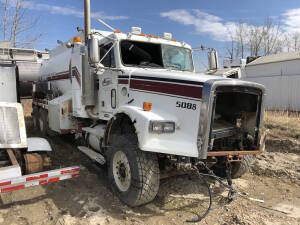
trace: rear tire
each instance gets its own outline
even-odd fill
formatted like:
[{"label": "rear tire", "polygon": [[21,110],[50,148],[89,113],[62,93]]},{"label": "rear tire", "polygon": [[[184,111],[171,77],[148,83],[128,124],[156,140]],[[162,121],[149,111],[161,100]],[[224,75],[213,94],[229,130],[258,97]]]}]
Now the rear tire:
[{"label": "rear tire", "polygon": [[[252,164],[254,157],[251,155],[250,155],[243,157],[243,159],[239,162],[235,162],[231,163],[232,168],[231,173],[231,177],[234,179],[242,177],[243,175],[249,171]],[[226,166],[224,161],[223,159],[221,163],[218,163],[212,167],[213,172],[218,176],[222,177],[226,177]]]},{"label": "rear tire", "polygon": [[157,194],[159,187],[159,167],[157,157],[155,154],[141,151],[136,145],[131,142],[135,138],[131,138],[131,134],[126,136],[118,136],[112,139],[112,147],[109,151],[108,156],[108,177],[113,191],[118,196],[121,201],[130,206],[133,207],[145,204],[153,200]]}]

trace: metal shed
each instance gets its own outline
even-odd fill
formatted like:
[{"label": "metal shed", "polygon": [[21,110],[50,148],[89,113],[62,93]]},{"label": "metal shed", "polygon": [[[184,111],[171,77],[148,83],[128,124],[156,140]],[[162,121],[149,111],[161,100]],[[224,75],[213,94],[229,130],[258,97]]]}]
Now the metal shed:
[{"label": "metal shed", "polygon": [[274,110],[283,110],[300,111],[300,52],[289,52],[287,53],[283,53],[261,57],[248,64],[243,68],[242,67],[241,79],[254,82],[259,83],[264,85],[266,89],[266,98],[265,105],[267,109]]}]

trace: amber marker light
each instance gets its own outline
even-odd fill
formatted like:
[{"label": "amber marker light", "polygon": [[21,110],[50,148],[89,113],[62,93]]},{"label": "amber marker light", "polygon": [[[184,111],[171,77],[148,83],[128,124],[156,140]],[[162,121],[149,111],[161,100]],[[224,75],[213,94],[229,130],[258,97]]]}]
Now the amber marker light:
[{"label": "amber marker light", "polygon": [[152,108],[152,103],[148,102],[143,102],[143,110],[146,111],[150,111]]},{"label": "amber marker light", "polygon": [[76,44],[81,44],[82,42],[82,40],[80,36],[74,36],[73,39],[73,43]]}]

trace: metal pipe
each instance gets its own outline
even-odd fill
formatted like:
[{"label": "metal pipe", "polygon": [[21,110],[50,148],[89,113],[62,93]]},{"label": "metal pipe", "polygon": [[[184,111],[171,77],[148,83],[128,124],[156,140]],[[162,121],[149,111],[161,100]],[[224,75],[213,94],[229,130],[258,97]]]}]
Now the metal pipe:
[{"label": "metal pipe", "polygon": [[94,79],[93,73],[90,69],[89,60],[89,39],[91,22],[90,13],[90,0],[84,0],[84,17],[85,33],[84,31],[85,39],[85,53],[82,57],[82,104],[86,106],[95,106]]},{"label": "metal pipe", "polygon": [[84,32],[85,36],[85,45],[89,44],[88,43],[91,27],[91,23],[90,10],[90,0],[84,0],[84,28],[85,34]]},{"label": "metal pipe", "polygon": [[86,106],[94,106],[95,104],[95,94],[94,79],[93,72],[90,70],[88,58],[88,51],[86,46],[85,49],[85,53],[86,54],[82,55],[82,104]]}]

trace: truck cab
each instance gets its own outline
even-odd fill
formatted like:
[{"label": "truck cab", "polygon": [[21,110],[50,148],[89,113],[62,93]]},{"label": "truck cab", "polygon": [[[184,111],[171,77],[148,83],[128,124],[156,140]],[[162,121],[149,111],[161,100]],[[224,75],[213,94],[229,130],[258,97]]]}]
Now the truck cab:
[{"label": "truck cab", "polygon": [[223,177],[230,163],[232,167],[232,177],[239,177],[247,171],[250,159],[264,147],[264,136],[262,131],[264,87],[258,84],[195,72],[191,46],[185,43],[175,40],[170,33],[164,33],[161,37],[143,34],[140,28],[134,26],[129,33],[121,33],[118,29],[111,32],[87,29],[50,52],[50,59],[44,61],[41,71],[41,80],[37,82],[33,105],[36,112],[36,121],[40,121],[42,133],[51,130],[61,134],[75,134],[75,138],[83,138],[83,145],[77,148],[99,164],[106,164],[108,168],[108,176],[113,190],[123,202],[131,206],[137,206],[151,201],[158,192],[160,172],[167,168],[174,168],[183,164],[194,166],[204,164]]}]

